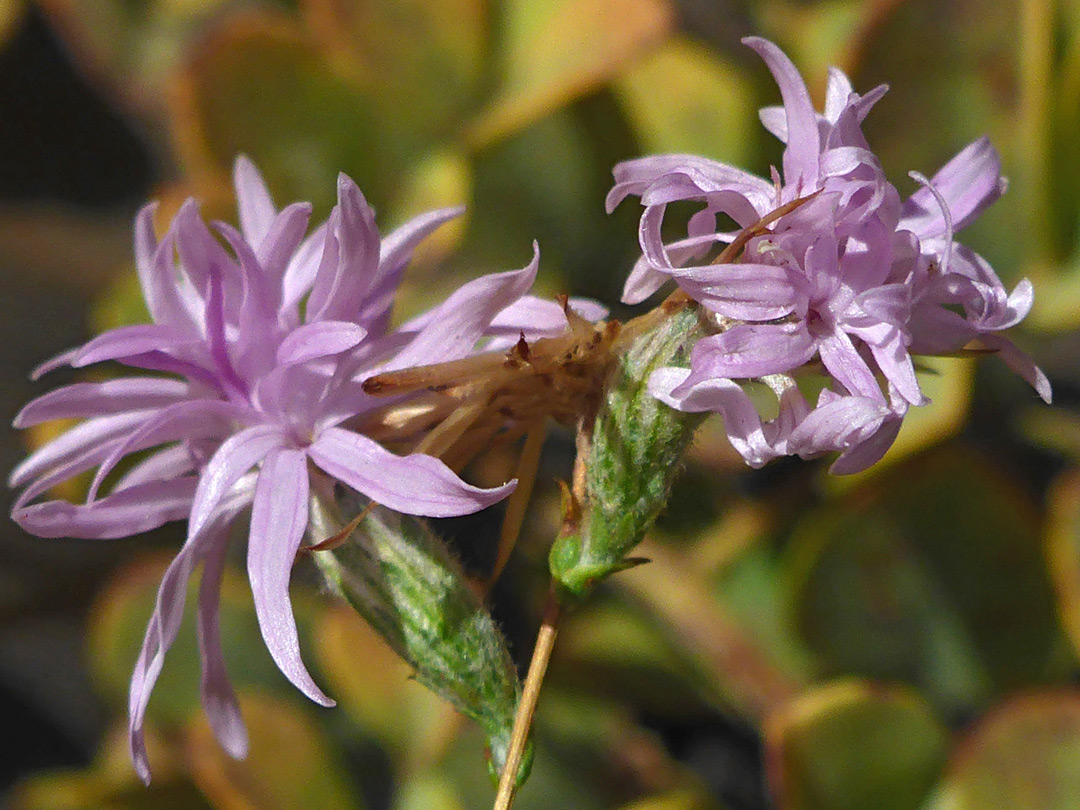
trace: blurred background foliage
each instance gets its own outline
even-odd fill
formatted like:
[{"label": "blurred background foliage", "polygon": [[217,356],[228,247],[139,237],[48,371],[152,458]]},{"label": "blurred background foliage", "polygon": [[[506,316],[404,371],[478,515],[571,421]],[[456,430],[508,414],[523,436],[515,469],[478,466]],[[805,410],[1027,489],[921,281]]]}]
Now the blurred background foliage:
[{"label": "blurred background foliage", "polygon": [[[471,275],[524,265],[533,238],[542,246],[540,289],[615,300],[637,251],[634,204],[605,216],[602,203],[616,161],[650,152],[691,151],[765,172],[781,151],[757,123],[757,108],[778,99],[765,67],[737,41],[751,32],[774,39],[795,58],[820,103],[828,64],[844,68],[862,91],[886,80],[893,89],[866,121],[867,136],[904,194],[910,168],[929,174],[966,143],[987,132],[1002,153],[1011,192],[962,237],[990,259],[1009,285],[1026,275],[1036,281],[1037,304],[1020,340],[1051,373],[1058,402],[1050,410],[996,361],[936,360],[922,374],[934,404],[913,414],[883,464],[853,479],[828,479],[823,463],[788,462],[746,471],[713,423],[705,424],[669,509],[643,551],[652,563],[618,576],[565,627],[538,713],[536,766],[518,807],[647,810],[1063,810],[1080,806],[1080,168],[1080,3],[1075,0],[102,0],[7,0],[0,5],[0,271],[5,299],[2,403],[9,417],[34,390],[24,379],[32,365],[100,328],[143,318],[130,263],[130,216],[146,196],[162,198],[164,216],[193,194],[209,216],[231,216],[230,164],[240,151],[259,163],[279,203],[306,198],[327,214],[339,170],[352,175],[378,209],[383,230],[431,206],[468,203],[468,215],[425,245],[410,273],[402,313],[427,305]],[[128,677],[176,530],[116,543],[35,540],[7,525],[0,550],[0,716],[5,717],[0,772],[13,810],[176,808],[337,808],[471,810],[491,805],[480,734],[420,686],[356,616],[320,592],[311,569],[298,565],[293,591],[305,652],[340,708],[320,711],[289,689],[262,646],[240,566],[223,588],[223,639],[254,744],[248,760],[233,763],[215,745],[198,707],[194,630],[182,630],[150,706],[155,783],[144,790],[127,762],[124,709]],[[491,601],[519,663],[527,662],[546,585],[546,551],[558,521],[556,477],[567,477],[572,442],[557,432],[548,443],[520,548]],[[498,512],[440,524],[469,568],[480,576],[491,565]],[[477,467],[474,480],[502,480],[514,460],[500,456]],[[7,469],[26,448],[10,434],[2,443]],[[54,426],[21,439],[41,442]]]}]

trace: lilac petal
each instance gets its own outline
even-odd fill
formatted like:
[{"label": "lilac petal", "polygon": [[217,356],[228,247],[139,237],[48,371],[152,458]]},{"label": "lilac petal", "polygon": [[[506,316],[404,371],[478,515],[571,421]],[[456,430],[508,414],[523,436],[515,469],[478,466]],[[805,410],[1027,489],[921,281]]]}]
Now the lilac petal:
[{"label": "lilac petal", "polygon": [[238,481],[250,470],[271,452],[285,446],[287,439],[282,429],[275,425],[256,425],[229,437],[213,455],[202,471],[192,505],[188,528],[188,537],[198,534]]},{"label": "lilac petal", "polygon": [[145,714],[153,688],[160,673],[166,653],[173,643],[180,628],[186,599],[186,584],[195,566],[210,550],[208,546],[226,542],[228,525],[245,504],[237,501],[225,505],[204,532],[188,540],[167,569],[160,585],[155,609],[149,622],[141,651],[134,668],[129,693],[129,743],[133,762],[142,782],[149,784],[150,774],[144,739]]},{"label": "lilac petal", "polygon": [[382,240],[378,270],[375,278],[365,297],[365,301],[358,320],[367,325],[373,333],[384,333],[389,326],[391,313],[403,273],[417,245],[441,225],[465,212],[464,206],[450,208],[438,209],[415,217],[393,231]]},{"label": "lilac petal", "polygon": [[292,310],[310,290],[321,263],[329,223],[323,223],[302,241],[291,258],[283,275],[282,309]]},{"label": "lilac petal", "polygon": [[55,419],[83,418],[121,411],[145,410],[167,406],[185,398],[190,394],[187,383],[168,379],[146,377],[109,380],[102,383],[78,383],[60,388],[43,395],[27,404],[14,419],[13,424],[15,428],[24,428]]},{"label": "lilac petal", "polygon": [[196,201],[189,199],[181,208],[175,219],[176,245],[183,267],[195,288],[201,291],[206,289],[212,273],[218,273],[223,280],[227,299],[230,303],[239,300],[237,287],[240,276],[238,269],[223,247],[214,237],[200,216],[199,207]]},{"label": "lilac petal", "polygon": [[929,401],[922,393],[917,380],[913,364],[902,334],[898,329],[890,328],[890,337],[886,340],[868,344],[875,360],[887,380],[894,385],[900,396],[909,403],[916,406],[926,405]]},{"label": "lilac petal", "polygon": [[[501,311],[492,319],[487,334],[495,333],[524,332],[527,338],[561,334],[568,326],[568,321],[562,305],[557,302],[531,295],[525,295]],[[598,302],[588,298],[570,298],[566,304],[580,317],[591,322],[602,320],[608,313],[607,308]]]},{"label": "lilac petal", "polygon": [[216,739],[225,751],[234,758],[243,759],[248,750],[248,737],[235,694],[228,676],[221,646],[219,621],[220,605],[220,590],[226,561],[227,537],[210,539],[200,583],[196,623],[201,662],[200,692],[205,714]]},{"label": "lilac petal", "polygon": [[474,513],[506,497],[516,487],[516,480],[499,487],[484,489],[472,486],[463,481],[441,461],[431,456],[416,454],[402,457],[391,453],[366,436],[336,427],[324,430],[308,450],[312,461],[327,473],[379,503],[401,513],[434,517],[447,517]]},{"label": "lilac petal", "polygon": [[523,269],[487,275],[467,283],[454,292],[445,302],[431,311],[430,319],[406,348],[389,363],[385,370],[390,370],[458,359],[468,354],[496,316],[526,293],[532,285],[538,268],[539,247],[534,243],[533,260]]},{"label": "lilac petal", "polygon": [[853,91],[852,84],[846,74],[838,68],[830,66],[828,70],[824,115],[828,121],[835,123],[841,113],[847,106]]},{"label": "lilac petal", "polygon": [[10,487],[20,487],[39,475],[87,456],[94,455],[94,461],[70,474],[75,474],[93,466],[108,453],[109,449],[146,420],[148,414],[138,412],[118,414],[91,419],[77,425],[37,450],[19,464],[10,474],[8,483]]},{"label": "lilac petal", "polygon": [[174,258],[175,235],[171,229],[159,245],[154,234],[153,217],[158,206],[155,202],[142,208],[136,217],[135,226],[135,245],[136,267],[141,290],[152,320],[156,323],[176,328],[193,334],[197,332],[196,322],[177,286]]},{"label": "lilac petal", "polygon": [[629,305],[641,303],[650,297],[660,289],[664,283],[670,280],[670,276],[653,268],[647,258],[643,256],[637,260],[624,285],[621,298],[622,302]]},{"label": "lilac petal", "polygon": [[753,378],[789,371],[803,365],[812,358],[817,346],[803,323],[792,324],[762,325],[740,324],[721,334],[701,339],[694,348],[691,355],[692,378],[696,382],[711,378]]},{"label": "lilac petal", "polygon": [[787,114],[783,106],[775,105],[771,105],[759,109],[759,119],[765,129],[786,145],[788,134]]},{"label": "lilac petal", "polygon": [[1006,365],[1031,385],[1046,404],[1052,404],[1052,387],[1044,372],[1035,364],[1031,357],[1021,350],[1010,340],[1000,335],[983,335],[979,338],[985,346],[997,352]]},{"label": "lilac petal", "polygon": [[122,361],[126,358],[154,351],[168,352],[196,344],[201,340],[198,336],[176,327],[158,324],[137,324],[113,329],[94,338],[77,351],[71,361],[71,365],[77,368],[100,362],[112,360]]},{"label": "lilac petal", "polygon": [[275,218],[276,212],[272,199],[261,175],[254,163],[245,155],[238,155],[234,164],[233,179],[237,197],[239,221],[245,239],[256,249],[260,247],[270,230]]},{"label": "lilac petal", "polygon": [[174,642],[181,623],[186,597],[186,584],[202,551],[199,547],[202,537],[195,542],[190,542],[180,551],[167,568],[159,588],[156,606],[148,624],[142,647],[133,672],[129,693],[129,747],[135,770],[145,785],[150,783],[150,772],[144,734],[145,714],[153,688],[161,671],[165,654]]},{"label": "lilac petal", "polygon": [[354,323],[345,321],[322,321],[304,325],[290,332],[282,342],[277,351],[277,364],[282,365],[300,364],[317,358],[339,354],[355,347],[363,340],[367,333],[364,328]]},{"label": "lilac petal", "polygon": [[411,219],[391,232],[382,240],[379,259],[380,273],[393,272],[410,261],[413,252],[419,243],[443,224],[462,215],[466,210],[464,206],[456,206],[430,211]]},{"label": "lilac petal", "polygon": [[902,426],[902,417],[895,415],[887,416],[877,429],[868,437],[843,452],[840,456],[829,468],[830,474],[845,475],[861,472],[879,461],[894,442]]},{"label": "lilac petal", "polygon": [[827,392],[823,392],[822,402],[806,416],[792,434],[790,445],[791,450],[805,458],[856,446],[876,432],[890,412],[884,402],[856,395],[826,397]]},{"label": "lilac petal", "polygon": [[29,376],[32,381],[36,381],[46,374],[59,368],[70,365],[74,359],[81,352],[81,347],[73,349],[65,350],[34,368]]},{"label": "lilac petal", "polygon": [[155,481],[129,487],[88,504],[72,504],[65,501],[51,501],[15,508],[12,517],[23,529],[38,536],[47,538],[76,537],[90,539],[113,539],[141,533],[159,527],[165,523],[186,518],[190,510],[197,482],[194,476],[165,481]]},{"label": "lilac petal", "polygon": [[804,82],[791,60],[773,43],[757,37],[747,37],[741,41],[757,52],[766,63],[773,75],[780,90],[787,118],[788,141],[784,156],[784,172],[787,183],[801,188],[800,194],[817,187],[820,144],[817,117]]},{"label": "lilac petal", "polygon": [[169,442],[226,436],[234,432],[237,426],[250,418],[251,414],[246,408],[219,400],[195,400],[180,403],[164,408],[143,421],[138,428],[130,433],[125,440],[114,447],[98,469],[90,488],[90,498],[94,497],[106,476],[125,455],[151,447]]},{"label": "lilac petal", "polygon": [[774,189],[770,183],[743,170],[699,156],[682,154],[669,154],[652,156],[621,162],[613,168],[615,184],[607,196],[606,207],[609,214],[628,195],[641,195],[653,183],[668,174],[678,172],[694,178],[714,189],[727,188],[741,191],[754,201],[767,206],[774,195]]},{"label": "lilac petal", "polygon": [[355,320],[362,309],[366,295],[376,280],[379,267],[380,238],[375,222],[374,213],[356,184],[344,174],[340,174],[338,180],[338,205],[330,227],[337,245],[337,262],[327,261],[331,243],[328,238],[322,263],[316,276],[308,304],[308,322],[319,320]]},{"label": "lilac petal", "polygon": [[796,303],[796,291],[785,268],[772,265],[741,263],[675,269],[671,271],[671,276],[685,292],[711,310],[725,316],[743,320],[768,320],[781,317],[793,311]]},{"label": "lilac petal", "polygon": [[273,291],[275,301],[280,300],[284,275],[294,254],[302,241],[306,232],[312,210],[311,203],[293,203],[282,210],[274,219],[264,239],[259,244],[247,238],[246,243],[251,245],[255,250],[255,256],[265,274],[268,287]]},{"label": "lilac petal", "polygon": [[[722,415],[729,441],[751,467],[758,468],[778,456],[766,441],[761,419],[752,402],[739,385],[728,379],[715,378],[704,381],[687,390],[685,385],[688,374],[686,369],[662,368],[652,374],[648,382],[649,391],[654,397],[679,410],[687,412],[716,412]],[[685,391],[682,396],[675,395],[680,390]]]},{"label": "lilac petal", "polygon": [[282,449],[269,455],[263,462],[255,489],[248,546],[248,570],[258,622],[266,645],[279,669],[306,696],[324,707],[336,704],[316,686],[301,658],[296,625],[289,597],[289,582],[295,557],[307,526],[309,489],[306,453],[300,450]]},{"label": "lilac petal", "polygon": [[194,471],[197,465],[197,458],[187,443],[179,443],[153,453],[129,469],[115,484],[114,492],[134,486],[155,481],[173,479]]},{"label": "lilac petal", "polygon": [[818,349],[822,362],[833,378],[839,382],[850,392],[874,401],[879,401],[884,405],[884,397],[872,371],[855,348],[849,336],[841,330],[837,329],[831,333],[818,338]]},{"label": "lilac petal", "polygon": [[[1001,196],[1007,188],[1007,183],[1001,175],[1001,158],[986,136],[970,144],[951,159],[935,174],[930,182],[947,201],[946,208],[951,214],[954,231],[958,231],[970,224],[984,210]],[[935,202],[929,188],[924,186],[909,197],[902,207],[901,227],[913,231],[921,239],[944,235],[945,226],[940,207]]]}]

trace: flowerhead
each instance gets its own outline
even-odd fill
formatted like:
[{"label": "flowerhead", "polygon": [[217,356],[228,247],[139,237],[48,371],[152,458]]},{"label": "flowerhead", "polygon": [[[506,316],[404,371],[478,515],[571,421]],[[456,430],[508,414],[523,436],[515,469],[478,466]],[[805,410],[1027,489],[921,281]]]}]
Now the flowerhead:
[{"label": "flowerhead", "polygon": [[[705,311],[713,332],[695,344],[689,369],[665,369],[654,377],[649,390],[674,407],[688,411],[716,410],[724,415],[730,439],[754,467],[780,455],[841,452],[834,472],[855,472],[876,461],[892,442],[909,407],[927,404],[915,374],[912,355],[955,352],[972,343],[996,352],[1049,402],[1050,386],[1042,372],[1000,332],[1024,319],[1032,303],[1032,285],[1024,279],[1010,295],[985,259],[953,240],[955,232],[972,221],[1005,191],[998,154],[984,137],[965,148],[931,179],[912,173],[922,187],[905,201],[884,175],[861,130],[861,122],[886,90],[884,86],[860,96],[840,70],[830,69],[824,112],[816,112],[794,64],[774,45],[756,37],[743,41],[761,55],[779,85],[783,106],[762,109],[761,122],[786,144],[781,172],[773,168],[771,182],[722,163],[687,155],[656,155],[617,165],[609,209],[631,194],[639,196],[644,207],[639,231],[642,256],[626,282],[623,301],[636,304],[672,280]],[[781,412],[773,421],[763,422],[736,380],[764,381],[776,394]],[[661,234],[668,204],[686,200],[702,206],[688,221],[686,237],[669,242]],[[812,409],[796,386],[795,375],[809,367],[823,371],[828,385]],[[716,254],[717,246],[741,247],[738,255]],[[718,214],[735,225],[719,229]]]},{"label": "flowerhead", "polygon": [[[332,705],[303,665],[288,590],[291,568],[307,528],[309,495],[338,480],[384,506],[408,514],[439,517],[473,513],[510,493],[515,482],[487,490],[468,485],[435,456],[394,454],[358,429],[366,413],[385,404],[363,394],[362,381],[375,370],[458,359],[472,352],[482,336],[559,329],[567,323],[559,306],[526,296],[537,270],[537,256],[523,269],[481,277],[463,286],[438,308],[396,330],[389,327],[394,295],[415,245],[460,209],[427,212],[381,238],[372,211],[352,179],[339,177],[337,203],[327,221],[308,233],[311,206],[301,202],[277,209],[253,163],[241,157],[234,168],[240,229],[218,222],[208,229],[193,199],[184,204],[159,242],[154,233],[152,203],[140,211],[135,222],[135,264],[152,323],[113,329],[43,365],[39,374],[62,365],[80,367],[111,360],[138,373],[104,382],[76,383],[45,394],[27,405],[14,421],[19,428],[62,417],[85,420],[31,455],[11,474],[10,485],[23,488],[12,517],[29,532],[48,537],[113,538],[139,533],[175,520],[187,520],[187,541],[166,571],[132,680],[129,706],[132,756],[142,778],[150,779],[143,736],[145,710],[165,654],[179,631],[189,576],[203,564],[197,610],[204,706],[218,740],[235,757],[245,753],[248,740],[226,672],[218,630],[218,603],[229,529],[240,514],[250,509],[247,563],[259,626],[270,653],[285,676],[314,702]],[[96,470],[85,504],[39,499],[52,487],[86,471]],[[127,458],[132,465],[120,475],[116,466]]]}]

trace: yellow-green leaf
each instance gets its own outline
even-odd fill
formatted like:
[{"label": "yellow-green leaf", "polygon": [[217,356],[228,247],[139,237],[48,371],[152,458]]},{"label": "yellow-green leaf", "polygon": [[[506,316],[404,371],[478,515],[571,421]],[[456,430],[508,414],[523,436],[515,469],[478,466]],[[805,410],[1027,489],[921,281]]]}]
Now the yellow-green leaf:
[{"label": "yellow-green leaf", "polygon": [[501,52],[499,89],[494,100],[469,129],[469,140],[476,145],[486,144],[522,127],[555,108],[596,88],[620,73],[651,46],[655,46],[667,35],[673,22],[672,11],[666,0],[507,0],[501,6],[499,35]]},{"label": "yellow-green leaf", "polygon": [[191,773],[196,782],[217,808],[257,808],[261,810],[289,810],[293,808],[318,808],[322,810],[359,810],[363,805],[339,755],[324,732],[305,709],[255,692],[240,695],[240,705],[249,734],[250,748],[245,760],[233,760],[219,747],[205,718],[200,716],[187,730]]},{"label": "yellow-green leaf", "polygon": [[720,54],[685,38],[674,38],[639,60],[614,81],[613,89],[640,139],[644,152],[682,152],[700,155],[739,165],[745,164],[751,152],[758,125],[752,87],[742,67],[729,62]]},{"label": "yellow-green leaf", "polygon": [[949,800],[942,804],[955,810],[985,810],[989,808],[1007,808],[1011,810],[1073,810],[1080,805],[1080,692],[1074,689],[1032,694],[1015,698],[993,711],[969,734],[952,763],[944,792]]},{"label": "yellow-green leaf", "polygon": [[917,810],[944,765],[947,740],[945,729],[928,704],[914,690],[846,680],[820,687],[801,696],[768,718],[765,729],[769,783],[779,810]]}]

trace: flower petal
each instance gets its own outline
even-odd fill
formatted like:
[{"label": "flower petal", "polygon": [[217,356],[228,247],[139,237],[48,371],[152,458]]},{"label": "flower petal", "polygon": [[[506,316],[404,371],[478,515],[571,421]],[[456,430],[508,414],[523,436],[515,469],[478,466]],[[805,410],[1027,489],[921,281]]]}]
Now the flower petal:
[{"label": "flower petal", "polygon": [[817,117],[804,82],[791,60],[773,43],[759,37],[747,37],[741,41],[757,52],[765,62],[775,79],[780,90],[787,119],[787,147],[784,153],[784,172],[786,183],[799,189],[797,193],[805,193],[816,188],[820,150],[820,143]]},{"label": "flower petal", "polygon": [[27,404],[14,419],[13,427],[24,428],[55,419],[86,418],[121,411],[130,411],[152,409],[172,404],[189,396],[188,384],[179,381],[152,377],[119,378],[101,383],[78,383],[57,389],[41,396]]},{"label": "flower petal", "polygon": [[248,737],[236,696],[228,676],[221,645],[219,621],[220,607],[220,590],[225,566],[227,547],[226,538],[210,540],[204,562],[204,567],[200,583],[196,621],[197,636],[201,662],[200,695],[205,714],[217,741],[229,755],[237,759],[245,758],[248,750]]},{"label": "flower petal", "polygon": [[304,363],[317,358],[339,354],[355,347],[363,340],[367,333],[365,329],[355,323],[347,321],[321,321],[301,326],[289,333],[279,346],[276,358],[278,365],[290,365]]},{"label": "flower petal", "polygon": [[492,489],[483,489],[466,484],[440,460],[423,454],[397,456],[365,436],[340,428],[326,428],[310,447],[308,452],[312,461],[327,473],[379,503],[401,513],[434,517],[447,517],[474,513],[506,497],[516,487],[516,480]]},{"label": "flower petal", "polygon": [[539,260],[539,247],[534,243],[533,260],[523,269],[487,275],[469,282],[459,288],[444,302],[429,313],[429,320],[416,336],[387,366],[385,371],[458,359],[468,354],[497,315],[528,292],[535,278]]},{"label": "flower petal", "polygon": [[803,324],[759,325],[740,324],[721,334],[701,339],[692,350],[691,358],[692,378],[694,384],[709,378],[752,378],[790,371],[806,363],[816,352],[816,344]]},{"label": "flower petal", "polygon": [[255,489],[248,546],[248,570],[258,622],[266,645],[279,669],[306,696],[323,706],[336,705],[313,681],[301,658],[296,625],[289,596],[289,582],[295,557],[307,526],[309,485],[306,454],[302,450],[283,449],[269,454],[263,462]]},{"label": "flower petal", "polygon": [[12,519],[30,533],[46,538],[76,537],[90,539],[113,539],[141,533],[159,527],[165,523],[186,518],[190,511],[197,481],[194,476],[165,481],[154,481],[129,487],[87,504],[72,504],[65,501],[50,501],[15,508]]},{"label": "flower petal", "polygon": [[254,163],[245,155],[237,155],[233,172],[233,180],[237,198],[240,225],[246,241],[256,249],[260,247],[271,228],[275,218],[276,210],[264,180]]}]

